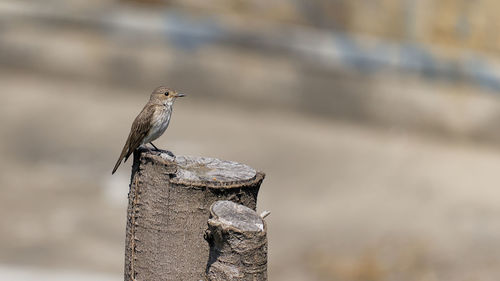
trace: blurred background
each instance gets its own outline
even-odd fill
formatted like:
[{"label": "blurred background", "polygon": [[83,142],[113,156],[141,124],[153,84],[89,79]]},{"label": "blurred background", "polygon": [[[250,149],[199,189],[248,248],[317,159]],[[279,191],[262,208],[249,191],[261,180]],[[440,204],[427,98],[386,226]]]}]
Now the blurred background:
[{"label": "blurred background", "polygon": [[189,95],[176,103],[170,128],[155,144],[181,155],[200,155],[242,162],[267,173],[259,195],[258,209],[273,212],[267,219],[269,230],[269,280],[422,281],[453,280],[497,280],[500,275],[500,127],[500,2],[493,0],[358,0],[277,0],[273,1],[211,0],[128,0],[0,0],[0,155],[0,275],[2,280],[123,280],[125,226],[130,160],[112,177],[110,173],[128,134],[131,123],[157,85],[165,84]]}]

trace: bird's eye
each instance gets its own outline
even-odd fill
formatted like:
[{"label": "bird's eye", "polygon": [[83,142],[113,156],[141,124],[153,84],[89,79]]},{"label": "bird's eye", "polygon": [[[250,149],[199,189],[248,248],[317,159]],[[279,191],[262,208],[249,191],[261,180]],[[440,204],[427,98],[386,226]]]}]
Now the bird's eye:
[{"label": "bird's eye", "polygon": [[165,92],[165,96],[169,96],[169,92]]}]

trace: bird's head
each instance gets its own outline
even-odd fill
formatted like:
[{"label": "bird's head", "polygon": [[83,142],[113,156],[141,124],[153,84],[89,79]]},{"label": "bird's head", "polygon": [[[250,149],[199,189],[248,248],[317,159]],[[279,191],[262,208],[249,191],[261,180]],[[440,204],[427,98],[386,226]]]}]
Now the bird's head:
[{"label": "bird's head", "polygon": [[174,102],[176,98],[185,96],[183,93],[179,93],[176,91],[164,86],[161,86],[157,88],[152,92],[150,99],[151,102],[157,103],[165,105],[169,105],[171,106]]}]

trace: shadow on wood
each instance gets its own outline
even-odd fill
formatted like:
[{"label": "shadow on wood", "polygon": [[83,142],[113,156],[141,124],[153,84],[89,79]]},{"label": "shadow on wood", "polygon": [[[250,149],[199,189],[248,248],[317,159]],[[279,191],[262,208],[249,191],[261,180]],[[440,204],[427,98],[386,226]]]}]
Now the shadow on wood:
[{"label": "shadow on wood", "polygon": [[257,196],[264,174],[242,164],[210,158],[181,156],[173,157],[164,151],[150,151],[141,147],[135,153],[129,195],[126,236],[125,269],[125,281],[139,280],[143,281],[170,280],[204,280],[209,254],[209,244],[203,239],[210,213],[210,205],[219,200],[230,200],[256,210]]}]

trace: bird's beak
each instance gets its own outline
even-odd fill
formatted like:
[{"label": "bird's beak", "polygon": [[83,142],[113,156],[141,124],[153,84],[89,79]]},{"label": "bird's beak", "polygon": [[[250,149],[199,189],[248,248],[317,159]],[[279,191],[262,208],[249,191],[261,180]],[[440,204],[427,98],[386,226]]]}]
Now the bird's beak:
[{"label": "bird's beak", "polygon": [[183,97],[186,95],[183,93],[176,93],[175,97]]}]

